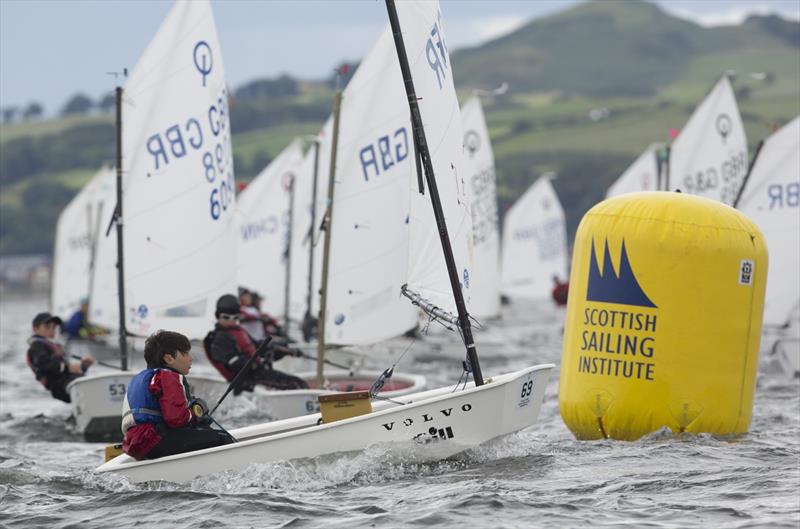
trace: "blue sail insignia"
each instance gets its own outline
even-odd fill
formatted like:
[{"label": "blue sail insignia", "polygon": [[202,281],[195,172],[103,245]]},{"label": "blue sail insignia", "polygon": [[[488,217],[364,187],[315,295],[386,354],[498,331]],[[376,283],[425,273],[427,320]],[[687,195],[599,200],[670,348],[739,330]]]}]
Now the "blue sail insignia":
[{"label": "blue sail insignia", "polygon": [[643,290],[635,276],[628,258],[624,238],[621,247],[621,253],[619,265],[619,274],[614,268],[611,258],[607,239],[605,242],[603,274],[600,270],[595,249],[594,240],[592,242],[587,294],[587,301],[601,302],[657,308]]}]

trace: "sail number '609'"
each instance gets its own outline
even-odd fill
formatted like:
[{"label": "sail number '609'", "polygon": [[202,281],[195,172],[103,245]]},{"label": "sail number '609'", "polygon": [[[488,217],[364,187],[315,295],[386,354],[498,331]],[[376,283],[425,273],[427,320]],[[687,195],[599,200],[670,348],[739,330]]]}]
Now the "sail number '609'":
[{"label": "sail number '609'", "polygon": [[227,99],[227,91],[223,88],[222,93],[217,102],[218,114],[212,119],[213,104],[209,110],[209,120],[213,135],[219,139],[212,149],[203,153],[202,161],[206,180],[212,185],[209,200],[210,215],[213,220],[218,220],[223,212],[232,204],[234,196],[234,184],[233,165],[230,152],[230,143],[228,121],[225,109],[225,103]]}]

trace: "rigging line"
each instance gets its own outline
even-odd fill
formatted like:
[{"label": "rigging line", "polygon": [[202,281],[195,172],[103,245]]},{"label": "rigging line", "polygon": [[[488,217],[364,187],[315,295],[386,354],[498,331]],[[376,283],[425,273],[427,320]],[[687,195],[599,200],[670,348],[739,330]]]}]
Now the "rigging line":
[{"label": "rigging line", "polygon": [[413,338],[412,337],[411,342],[400,356],[394,363],[392,366],[392,368],[396,367],[402,359],[415,343],[417,338]]},{"label": "rigging line", "polygon": [[312,248],[316,248],[322,236],[322,232],[327,230],[328,228],[326,220],[326,216],[329,210],[329,207],[326,207],[323,213],[322,219],[320,223],[319,228],[317,231],[317,238],[315,242],[314,237],[314,227],[313,225],[310,227],[309,236],[311,243]]},{"label": "rigging line", "polygon": [[459,376],[459,378],[456,383],[451,393],[453,393],[456,391],[457,391],[459,385],[466,372],[465,370],[462,370],[462,372]]},{"label": "rigging line", "polygon": [[422,334],[427,335],[429,330],[430,324],[433,318],[433,315],[429,315],[428,321],[426,322],[424,327],[421,330]]},{"label": "rigging line", "polygon": [[400,401],[394,400],[391,398],[378,395],[376,395],[372,397],[372,399],[377,400],[387,401],[398,405],[407,405],[408,403]]},{"label": "rigging line", "polygon": [[466,359],[462,361],[462,365],[465,375],[465,386],[463,387],[466,387],[466,383],[468,382],[470,372],[471,373],[473,373],[473,367],[469,360],[468,356]]}]

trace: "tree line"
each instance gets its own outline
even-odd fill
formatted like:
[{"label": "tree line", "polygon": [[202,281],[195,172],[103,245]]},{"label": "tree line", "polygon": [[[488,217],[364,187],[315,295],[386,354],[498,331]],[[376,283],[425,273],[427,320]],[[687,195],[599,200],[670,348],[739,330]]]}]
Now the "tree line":
[{"label": "tree line", "polygon": [[[112,112],[115,107],[115,96],[112,91],[95,100],[83,93],[77,93],[69,98],[59,111],[59,116],[64,117],[79,115],[85,115],[95,112],[106,114]],[[45,106],[39,102],[33,101],[24,106],[8,105],[0,108],[0,123],[9,124],[24,121],[35,121],[43,118],[45,113]]]}]

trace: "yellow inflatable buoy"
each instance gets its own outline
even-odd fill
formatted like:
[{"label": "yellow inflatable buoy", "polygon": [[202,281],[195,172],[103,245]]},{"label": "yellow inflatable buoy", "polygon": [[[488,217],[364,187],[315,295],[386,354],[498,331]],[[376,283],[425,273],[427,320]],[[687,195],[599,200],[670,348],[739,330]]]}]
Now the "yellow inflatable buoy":
[{"label": "yellow inflatable buoy", "polygon": [[565,423],[578,439],[612,438],[631,441],[665,426],[676,432],[734,434],[746,432],[751,419],[768,262],[766,244],[757,226],[735,209],[701,197],[677,193],[651,192],[622,195],[595,205],[583,218],[576,234],[565,327],[559,390],[560,413]]}]

